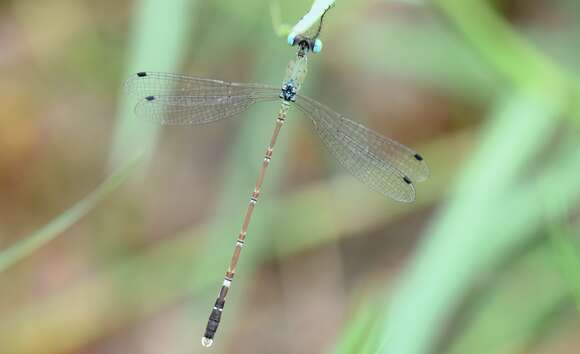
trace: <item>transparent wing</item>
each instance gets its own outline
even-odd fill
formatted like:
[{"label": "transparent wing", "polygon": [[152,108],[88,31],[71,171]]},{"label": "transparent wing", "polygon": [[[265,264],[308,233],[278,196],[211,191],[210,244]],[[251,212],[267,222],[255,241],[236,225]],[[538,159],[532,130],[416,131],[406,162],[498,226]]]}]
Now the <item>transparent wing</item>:
[{"label": "transparent wing", "polygon": [[179,125],[208,123],[223,119],[232,117],[244,111],[257,101],[266,101],[277,100],[280,89],[271,86],[255,84],[242,84],[175,74],[150,72],[140,72],[129,78],[125,83],[125,91],[142,99],[135,108],[138,117],[163,124]]},{"label": "transparent wing", "polygon": [[320,137],[329,150],[348,171],[372,189],[398,201],[411,202],[415,199],[415,190],[412,182],[425,180],[429,174],[428,167],[421,156],[407,147],[392,140],[382,136],[360,124],[352,121],[310,98],[299,95],[296,105],[302,111],[311,118]]}]

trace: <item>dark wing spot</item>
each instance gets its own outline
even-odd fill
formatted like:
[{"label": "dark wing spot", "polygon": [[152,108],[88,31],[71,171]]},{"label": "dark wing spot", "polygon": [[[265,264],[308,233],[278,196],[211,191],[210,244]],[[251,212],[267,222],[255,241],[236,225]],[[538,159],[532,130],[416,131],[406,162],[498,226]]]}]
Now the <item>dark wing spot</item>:
[{"label": "dark wing spot", "polygon": [[423,157],[419,154],[415,154],[414,156],[416,160],[421,161],[423,161]]},{"label": "dark wing spot", "polygon": [[406,176],[404,176],[403,179],[407,184],[411,184],[412,182],[410,178]]},{"label": "dark wing spot", "polygon": [[147,96],[145,99],[148,101],[152,101],[156,98],[153,96]]},{"label": "dark wing spot", "polygon": [[147,73],[145,72],[141,72],[137,73],[138,78],[139,77],[143,77],[147,76]]}]

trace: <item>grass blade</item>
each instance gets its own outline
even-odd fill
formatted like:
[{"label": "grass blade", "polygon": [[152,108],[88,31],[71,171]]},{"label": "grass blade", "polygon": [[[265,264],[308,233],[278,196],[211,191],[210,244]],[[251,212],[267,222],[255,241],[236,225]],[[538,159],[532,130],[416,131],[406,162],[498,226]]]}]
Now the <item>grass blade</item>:
[{"label": "grass blade", "polygon": [[[131,46],[128,53],[129,59],[125,78],[134,73],[148,70],[174,72],[178,70],[190,39],[194,13],[193,8],[197,1],[187,0],[161,1],[152,0],[140,0],[135,2],[135,16],[130,40]],[[144,124],[136,119],[133,112],[134,100],[121,92],[119,98],[120,106],[110,153],[109,164],[113,168],[129,158],[134,151],[145,148],[146,153],[150,152],[156,144],[159,127],[153,124]]]},{"label": "grass blade", "polygon": [[54,219],[43,227],[22,239],[12,246],[0,252],[0,272],[4,271],[13,265],[49,242],[53,240],[91,211],[99,201],[116,189],[124,182],[142,159],[142,154],[138,155],[121,166],[94,191],[72,207]]},{"label": "grass blade", "polygon": [[[545,193],[540,186],[530,186],[522,193],[513,193],[514,189],[521,192],[519,175],[529,162],[544,145],[543,137],[555,128],[557,120],[553,118],[555,113],[527,98],[521,97],[505,101],[488,127],[481,145],[457,181],[453,182],[456,187],[449,202],[431,228],[427,235],[428,240],[419,250],[396,295],[389,314],[383,339],[387,342],[384,353],[428,353],[448,318],[476,275],[501,258],[509,250],[531,235],[525,233],[538,224],[532,222],[539,215],[534,203],[529,201],[530,195],[539,198],[537,193]],[[570,188],[569,180],[558,186]],[[515,216],[514,209],[519,211]]]}]

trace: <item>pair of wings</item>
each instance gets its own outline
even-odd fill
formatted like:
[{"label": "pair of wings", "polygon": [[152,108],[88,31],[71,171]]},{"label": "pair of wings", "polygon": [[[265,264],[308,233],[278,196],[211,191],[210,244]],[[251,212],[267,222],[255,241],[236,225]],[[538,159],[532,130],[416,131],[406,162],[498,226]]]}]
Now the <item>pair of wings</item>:
[{"label": "pair of wings", "polygon": [[[397,201],[411,202],[416,198],[413,183],[427,180],[430,171],[420,154],[401,144],[383,136],[362,125],[350,120],[318,102],[302,95],[298,95],[295,106],[312,120],[316,131],[331,153],[345,169],[372,189]],[[258,84],[242,84],[175,74],[148,72],[140,72],[129,78],[125,84],[125,91],[141,98],[135,109],[137,116],[147,120],[168,125],[192,125],[208,123],[236,116],[257,102],[279,100],[280,88]]]}]

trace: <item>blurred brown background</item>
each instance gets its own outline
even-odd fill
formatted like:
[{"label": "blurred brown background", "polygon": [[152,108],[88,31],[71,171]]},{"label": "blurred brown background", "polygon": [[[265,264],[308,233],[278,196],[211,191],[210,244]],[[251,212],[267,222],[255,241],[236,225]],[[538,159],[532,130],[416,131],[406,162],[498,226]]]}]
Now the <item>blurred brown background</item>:
[{"label": "blurred brown background", "polygon": [[[580,201],[579,76],[580,3],[572,0],[339,1],[329,13],[321,37],[325,45],[321,55],[311,55],[304,93],[364,124],[421,152],[431,169],[431,178],[417,187],[417,202],[408,205],[395,203],[369,190],[339,169],[299,112],[292,112],[282,132],[248,236],[248,240],[212,351],[223,353],[472,353],[579,353],[580,270],[577,207]],[[0,9],[0,354],[126,353],[205,353],[199,342],[231,252],[274,123],[277,104],[258,105],[236,119],[198,127],[158,127],[136,119],[132,111],[135,100],[122,94],[122,82],[132,73],[143,70],[176,72],[224,80],[279,84],[295,51],[286,45],[283,24],[294,24],[309,8],[311,1],[143,0],[133,1],[3,0]]]}]

